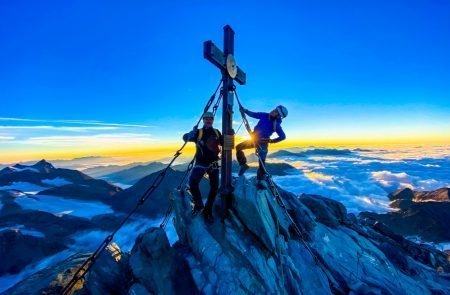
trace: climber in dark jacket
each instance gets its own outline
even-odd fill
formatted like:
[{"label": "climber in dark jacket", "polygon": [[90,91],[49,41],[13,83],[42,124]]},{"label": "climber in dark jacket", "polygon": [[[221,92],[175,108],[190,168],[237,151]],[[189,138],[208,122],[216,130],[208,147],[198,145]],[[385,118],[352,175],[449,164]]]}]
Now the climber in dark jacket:
[{"label": "climber in dark jacket", "polygon": [[[184,134],[183,139],[185,141],[196,142],[195,164],[191,172],[189,179],[189,183],[190,191],[193,197],[194,206],[193,211],[193,215],[196,215],[203,210],[203,212],[205,219],[212,219],[212,210],[214,201],[218,191],[219,183],[219,169],[218,164],[220,148],[223,144],[223,138],[219,130],[213,128],[214,115],[210,112],[206,112],[203,116],[203,120],[204,126],[200,129],[194,128],[191,132]],[[205,173],[208,174],[210,185],[210,189],[206,205],[203,204],[201,193],[199,188],[199,184]]]},{"label": "climber in dark jacket", "polygon": [[[252,112],[246,109],[240,109],[246,114],[251,117],[259,120],[253,131],[252,139],[242,142],[236,146],[236,156],[240,166],[239,176],[243,175],[249,167],[243,150],[256,147],[259,155],[264,164],[268,151],[268,143],[276,143],[286,139],[286,136],[281,126],[282,119],[286,117],[288,113],[288,109],[281,105],[279,105],[269,113],[261,112]],[[257,172],[257,176],[258,180],[263,180],[265,173],[261,163],[259,163],[259,168]],[[279,137],[272,139],[269,138],[275,131]]]}]

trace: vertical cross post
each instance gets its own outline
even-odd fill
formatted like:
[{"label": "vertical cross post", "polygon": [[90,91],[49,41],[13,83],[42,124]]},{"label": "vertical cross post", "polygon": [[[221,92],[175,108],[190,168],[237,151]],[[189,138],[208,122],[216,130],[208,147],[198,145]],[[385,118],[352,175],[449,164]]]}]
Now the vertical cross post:
[{"label": "vertical cross post", "polygon": [[222,133],[224,137],[224,144],[222,152],[221,181],[221,187],[220,192],[223,202],[222,207],[226,210],[231,204],[231,196],[233,191],[232,182],[232,151],[234,147],[234,131],[232,127],[234,96],[234,80],[243,86],[246,82],[246,74],[236,64],[234,58],[234,30],[227,24],[224,28],[224,50],[223,52],[211,41],[204,42],[204,57],[221,70],[223,83],[222,92],[223,98],[222,129]]},{"label": "vertical cross post", "polygon": [[[222,131],[224,136],[234,136],[234,131],[232,125],[233,111],[234,95],[233,90],[234,84],[232,79],[225,68],[223,71],[223,94]],[[224,199],[228,203],[224,205],[228,208],[229,196],[232,192],[232,185],[231,181],[232,169],[232,150],[226,150],[224,149],[222,153],[221,182],[221,192]],[[226,58],[229,54],[234,55],[234,32],[231,27],[228,25],[224,27],[224,55]]]}]

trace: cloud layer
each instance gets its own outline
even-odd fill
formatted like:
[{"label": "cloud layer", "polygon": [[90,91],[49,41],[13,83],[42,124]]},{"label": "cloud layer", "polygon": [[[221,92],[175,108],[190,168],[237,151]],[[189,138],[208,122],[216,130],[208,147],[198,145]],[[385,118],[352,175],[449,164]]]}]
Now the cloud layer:
[{"label": "cloud layer", "polygon": [[357,212],[367,210],[381,212],[389,210],[387,194],[401,188],[408,187],[417,190],[432,190],[442,187],[450,187],[450,159],[448,155],[448,147],[442,146],[432,148],[414,147],[404,147],[393,150],[375,149],[352,149],[350,153],[342,153],[341,149],[336,149],[334,153],[328,148],[325,156],[319,149],[317,153],[305,152],[305,149],[292,149],[297,155],[290,154],[269,159],[273,161],[286,161],[297,168],[289,176],[275,177],[276,182],[282,187],[297,194],[305,193],[318,194],[335,199],[344,203],[350,212]]}]

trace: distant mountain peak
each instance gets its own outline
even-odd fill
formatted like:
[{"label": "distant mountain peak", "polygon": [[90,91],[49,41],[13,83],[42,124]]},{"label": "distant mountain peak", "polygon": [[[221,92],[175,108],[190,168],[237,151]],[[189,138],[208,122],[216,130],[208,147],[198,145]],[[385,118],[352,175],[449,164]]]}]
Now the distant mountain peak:
[{"label": "distant mountain peak", "polygon": [[41,160],[33,165],[31,167],[35,168],[42,172],[49,172],[51,170],[55,169],[55,168],[52,164],[48,162],[44,159]]},{"label": "distant mountain peak", "polygon": [[48,162],[44,159],[43,159],[39,161],[34,164],[33,166],[38,165],[52,165],[52,164]]},{"label": "distant mountain peak", "polygon": [[414,197],[414,192],[409,188],[401,188],[403,189],[399,189],[394,192],[389,194],[388,197],[391,200],[403,199],[406,200],[412,200]]}]

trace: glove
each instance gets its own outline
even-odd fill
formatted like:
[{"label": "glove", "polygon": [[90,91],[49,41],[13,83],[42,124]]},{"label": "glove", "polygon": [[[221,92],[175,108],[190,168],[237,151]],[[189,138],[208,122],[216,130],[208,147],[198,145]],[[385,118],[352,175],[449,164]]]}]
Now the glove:
[{"label": "glove", "polygon": [[188,133],[183,136],[183,139],[185,142],[188,141],[195,139],[195,135],[196,135],[198,130],[197,126],[194,126],[192,130]]}]

